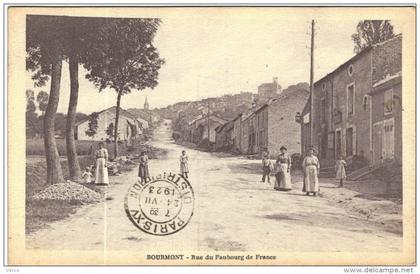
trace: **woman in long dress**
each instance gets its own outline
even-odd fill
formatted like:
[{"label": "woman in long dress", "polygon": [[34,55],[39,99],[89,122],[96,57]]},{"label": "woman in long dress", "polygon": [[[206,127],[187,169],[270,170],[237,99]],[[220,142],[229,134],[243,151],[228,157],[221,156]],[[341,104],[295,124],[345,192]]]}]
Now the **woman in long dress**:
[{"label": "woman in long dress", "polygon": [[183,177],[188,178],[189,169],[188,166],[188,157],[185,150],[183,150],[181,155],[180,158],[180,172]]},{"label": "woman in long dress", "polygon": [[141,182],[147,182],[147,180],[150,180],[150,177],[148,165],[148,157],[145,152],[141,152],[140,159],[139,169],[138,173],[138,177],[140,177]]},{"label": "woman in long dress", "polygon": [[312,193],[315,197],[319,191],[319,182],[318,178],[320,166],[318,158],[314,155],[315,153],[314,149],[310,149],[308,154],[309,155],[304,158],[302,165],[303,170],[304,174],[303,187],[303,192],[306,192],[306,195],[310,195]]},{"label": "woman in long dress", "polygon": [[106,148],[104,148],[104,145],[101,141],[99,144],[99,148],[95,153],[96,161],[95,180],[95,184],[100,185],[108,185],[109,183],[108,172],[107,168],[108,156],[108,152]]},{"label": "woman in long dress", "polygon": [[345,167],[346,169],[347,164],[343,157],[341,155],[340,157],[336,162],[336,178],[339,182],[339,186],[340,188],[343,187],[343,184],[346,177],[346,172]]},{"label": "woman in long dress", "polygon": [[290,172],[291,162],[290,156],[288,155],[286,146],[285,148],[283,145],[280,149],[280,153],[276,161],[276,183],[274,188],[277,190],[284,191],[289,191],[292,189]]}]

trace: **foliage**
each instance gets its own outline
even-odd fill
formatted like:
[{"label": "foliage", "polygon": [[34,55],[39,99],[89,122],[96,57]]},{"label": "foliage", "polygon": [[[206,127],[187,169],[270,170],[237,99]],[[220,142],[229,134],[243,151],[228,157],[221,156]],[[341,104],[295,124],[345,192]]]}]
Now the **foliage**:
[{"label": "foliage", "polygon": [[35,99],[33,90],[26,90],[26,98],[27,102],[26,107],[26,136],[31,138],[36,136],[37,134],[41,132],[40,129],[40,124],[37,113],[35,112],[36,110],[36,106],[34,100]]},{"label": "foliage", "polygon": [[44,113],[47,107],[49,98],[49,94],[48,93],[44,91],[40,91],[37,95],[37,99],[39,109]]},{"label": "foliage", "polygon": [[354,50],[355,53],[358,53],[365,48],[371,45],[385,41],[395,36],[394,31],[394,27],[391,25],[390,20],[364,20],[359,22],[356,28],[356,32],[351,37],[355,45]]},{"label": "foliage", "polygon": [[160,23],[160,19],[117,19],[115,20],[107,20],[97,31],[96,41],[92,42],[96,47],[89,51],[86,58],[85,67],[91,71],[85,76],[96,85],[101,91],[108,87],[124,94],[128,93],[133,89],[142,90],[146,88],[154,88],[157,84],[158,71],[165,61],[159,57],[157,49],[153,44],[153,39]]},{"label": "foliage", "polygon": [[92,137],[96,135],[98,126],[98,113],[94,112],[89,116],[88,128],[85,132],[88,136]]}]

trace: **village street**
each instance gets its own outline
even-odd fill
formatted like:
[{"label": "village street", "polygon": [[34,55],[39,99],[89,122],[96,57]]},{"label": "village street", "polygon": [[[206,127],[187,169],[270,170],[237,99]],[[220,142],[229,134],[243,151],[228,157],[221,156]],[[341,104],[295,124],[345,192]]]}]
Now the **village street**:
[{"label": "village street", "polygon": [[[27,248],[66,250],[104,250],[104,260],[106,260],[106,250],[139,250],[162,253],[166,251],[173,253],[189,250],[206,251],[292,251],[361,251],[365,252],[374,251],[381,252],[398,251],[402,246],[402,235],[386,231],[383,227],[357,215],[352,214],[323,197],[307,197],[300,191],[302,184],[300,175],[296,175],[292,180],[294,190],[288,193],[273,191],[273,184],[261,183],[261,176],[249,167],[261,160],[250,160],[243,157],[229,156],[186,149],[190,160],[190,181],[195,193],[195,211],[190,223],[182,230],[174,234],[161,237],[146,234],[138,229],[129,221],[124,210],[124,198],[128,189],[137,179],[137,168],[118,177],[110,177],[111,184],[108,188],[108,198],[105,202],[84,207],[71,217],[51,224],[46,228],[27,235]],[[156,130],[151,145],[169,150],[166,159],[150,160],[149,165],[152,176],[169,170],[179,172],[179,156],[183,148],[171,140],[171,126],[169,122],[165,122]],[[323,182],[320,186],[331,191],[347,191],[335,189],[334,185]]]}]

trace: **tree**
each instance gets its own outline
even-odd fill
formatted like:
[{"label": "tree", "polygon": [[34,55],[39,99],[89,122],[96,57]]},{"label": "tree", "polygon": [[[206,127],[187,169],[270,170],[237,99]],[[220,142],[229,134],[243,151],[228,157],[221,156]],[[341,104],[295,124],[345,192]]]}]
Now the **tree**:
[{"label": "tree", "polygon": [[61,77],[62,62],[65,57],[65,53],[66,41],[65,37],[66,32],[65,23],[60,17],[52,16],[27,15],[26,20],[26,48],[27,54],[26,63],[27,69],[33,73],[32,78],[36,87],[44,86],[50,78],[50,88],[48,104],[45,110],[43,130],[44,134],[44,143],[46,155],[47,167],[47,184],[51,184],[64,182],[64,179],[54,133],[54,123],[59,101]]},{"label": "tree", "polygon": [[98,126],[98,113],[94,112],[89,116],[88,128],[85,132],[89,137],[93,137],[96,135]]},{"label": "tree", "polygon": [[[95,47],[94,42],[99,42],[94,38],[97,34],[96,29],[100,27],[104,20],[103,18],[73,17],[66,17],[68,29],[68,44],[67,53],[69,65],[70,83],[70,96],[67,115],[66,130],[66,147],[68,162],[69,173],[71,180],[78,181],[81,176],[81,169],[78,161],[75,138],[75,125],[77,113],[77,108],[79,88],[79,83],[78,79],[79,75],[79,64],[83,63],[90,47]],[[92,131],[93,136],[96,134],[96,129]]]},{"label": "tree", "polygon": [[38,106],[43,115],[44,114],[46,109],[48,105],[49,96],[47,92],[43,91],[40,91],[37,95],[37,99]]},{"label": "tree", "polygon": [[121,98],[125,94],[130,93],[133,89],[142,90],[146,88],[153,88],[157,85],[158,71],[165,61],[160,58],[157,50],[153,44],[153,40],[160,23],[159,19],[125,19],[110,19],[103,23],[97,30],[97,37],[98,41],[92,44],[96,46],[89,52],[85,66],[90,71],[85,77],[91,81],[102,91],[107,88],[115,90],[117,94],[116,109],[116,116],[114,126],[114,155],[118,157],[118,128]]},{"label": "tree", "polygon": [[394,31],[393,32],[394,27],[391,25],[390,20],[364,20],[359,22],[356,28],[356,32],[351,37],[355,45],[354,50],[355,53],[358,53],[365,48],[371,45],[385,41],[395,36]]},{"label": "tree", "polygon": [[36,111],[35,99],[33,90],[26,90],[26,99],[27,103],[26,108],[26,137],[32,138],[36,136],[39,132],[39,122],[38,117]]}]

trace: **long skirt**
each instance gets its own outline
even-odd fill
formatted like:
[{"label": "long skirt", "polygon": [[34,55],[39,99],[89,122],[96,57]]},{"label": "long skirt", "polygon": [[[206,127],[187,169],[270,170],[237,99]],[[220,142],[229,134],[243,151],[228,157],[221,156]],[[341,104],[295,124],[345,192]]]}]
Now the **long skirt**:
[{"label": "long skirt", "polygon": [[180,166],[180,173],[182,174],[188,172],[189,172],[188,165],[188,163],[182,163],[181,161]]},{"label": "long skirt", "polygon": [[108,173],[107,168],[105,165],[105,159],[103,158],[97,158],[96,163],[95,180],[95,184],[102,185],[108,185],[109,183]]},{"label": "long skirt", "polygon": [[150,178],[148,164],[145,165],[141,164],[139,166],[138,177],[143,178]]},{"label": "long skirt", "polygon": [[303,186],[303,192],[315,193],[319,192],[319,182],[317,172],[317,167],[312,165],[305,167]]},{"label": "long skirt", "polygon": [[345,179],[346,177],[346,172],[344,167],[342,166],[338,168],[336,174],[336,179],[338,180]]},{"label": "long skirt", "polygon": [[288,171],[288,165],[287,163],[283,163],[279,165],[279,169],[280,169],[276,174],[276,180],[275,189],[283,191],[288,191],[292,189],[291,181],[291,177],[289,172]]}]

